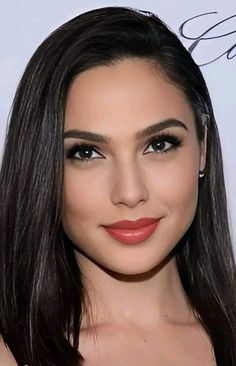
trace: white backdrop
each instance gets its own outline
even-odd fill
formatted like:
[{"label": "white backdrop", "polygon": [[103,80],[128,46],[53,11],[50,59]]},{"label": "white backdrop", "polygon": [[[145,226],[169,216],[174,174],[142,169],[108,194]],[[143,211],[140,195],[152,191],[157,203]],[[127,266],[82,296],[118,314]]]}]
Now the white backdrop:
[{"label": "white backdrop", "polygon": [[116,5],[129,6],[157,13],[179,36],[184,45],[190,49],[195,60],[201,67],[210,91],[221,138],[224,160],[224,165],[231,229],[235,250],[236,250],[236,109],[235,97],[236,75],[236,0],[200,0],[196,1],[182,0],[149,0],[144,1],[138,0],[115,1],[81,0],[68,0],[64,1],[52,0],[48,1],[44,0],[39,1],[23,0],[1,0],[0,5],[0,155],[3,147],[7,118],[17,84],[28,60],[36,48],[51,31],[61,24],[80,13],[93,8]]}]

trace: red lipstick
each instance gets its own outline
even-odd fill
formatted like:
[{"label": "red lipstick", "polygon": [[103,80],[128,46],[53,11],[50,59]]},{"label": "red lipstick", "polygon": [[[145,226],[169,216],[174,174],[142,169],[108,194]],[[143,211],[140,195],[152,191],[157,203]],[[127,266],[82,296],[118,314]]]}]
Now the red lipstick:
[{"label": "red lipstick", "polygon": [[103,227],[114,239],[126,244],[137,244],[142,242],[148,239],[152,234],[155,230],[157,226],[160,219],[152,218],[142,218],[135,221],[124,220]]}]

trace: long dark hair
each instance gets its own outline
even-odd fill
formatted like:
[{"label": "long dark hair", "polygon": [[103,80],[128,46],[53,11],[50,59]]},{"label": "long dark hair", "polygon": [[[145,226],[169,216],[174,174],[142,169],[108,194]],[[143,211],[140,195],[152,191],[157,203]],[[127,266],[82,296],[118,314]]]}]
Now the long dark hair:
[{"label": "long dark hair", "polygon": [[199,198],[195,218],[189,229],[175,249],[178,268],[184,288],[199,319],[209,335],[213,345],[218,366],[236,366],[236,321],[235,266],[227,216],[227,208],[220,143],[209,94],[200,70],[174,33],[153,13],[121,7],[108,7],[90,11],[76,17],[53,32],[38,48],[28,64],[17,90],[12,109],[0,175],[0,332],[19,365],[44,366],[77,366],[83,358],[78,351],[81,318],[85,304],[85,288],[80,270],[75,260],[73,249],[63,231],[61,220],[63,181],[63,135],[65,103],[69,86],[78,73],[99,65],[109,65],[124,58],[143,58],[154,62],[167,76],[176,85],[183,91],[190,104],[195,115],[196,129],[199,142],[203,140],[205,127],[208,131],[205,177],[199,180]]}]

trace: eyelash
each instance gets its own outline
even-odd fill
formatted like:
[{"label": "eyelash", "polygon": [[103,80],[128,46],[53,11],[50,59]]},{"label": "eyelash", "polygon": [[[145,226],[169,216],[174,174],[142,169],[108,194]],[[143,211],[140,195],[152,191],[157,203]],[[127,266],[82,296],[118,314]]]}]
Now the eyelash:
[{"label": "eyelash", "polygon": [[[166,134],[162,134],[152,137],[148,143],[147,147],[145,150],[151,145],[155,143],[159,144],[165,142],[171,143],[172,145],[171,147],[165,150],[161,151],[155,151],[150,153],[159,154],[165,154],[173,150],[175,150],[182,145],[182,141],[176,136],[172,134],[168,133],[164,133]],[[96,146],[95,146],[91,144],[80,143],[82,144],[76,143],[71,147],[67,149],[66,154],[66,158],[69,159],[76,160],[80,162],[85,162],[89,163],[98,158],[79,158],[75,157],[75,154],[79,152],[90,151],[94,151],[98,154],[101,154],[96,150]]]}]

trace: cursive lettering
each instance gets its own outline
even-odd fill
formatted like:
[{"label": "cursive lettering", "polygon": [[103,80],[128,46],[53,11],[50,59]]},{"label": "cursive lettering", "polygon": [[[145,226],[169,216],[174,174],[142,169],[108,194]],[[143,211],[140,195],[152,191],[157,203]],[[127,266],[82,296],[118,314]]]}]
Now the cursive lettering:
[{"label": "cursive lettering", "polygon": [[[223,37],[227,37],[235,33],[236,33],[236,29],[229,32],[221,33],[217,35],[213,35],[212,32],[218,29],[222,24],[226,24],[230,19],[236,18],[236,14],[228,17],[207,28],[203,33],[199,35],[194,37],[186,34],[185,29],[186,25],[196,19],[208,16],[217,14],[217,12],[210,12],[206,13],[203,13],[190,18],[183,22],[179,28],[179,32],[182,37],[188,40],[192,40],[193,42],[188,48],[189,52],[193,55],[193,51],[200,47],[201,43],[210,40],[215,40]],[[225,52],[221,53],[216,57],[202,64],[199,64],[199,66],[203,66],[208,65],[220,59],[225,55],[227,60],[232,60],[236,55],[236,43],[229,47]]]}]

